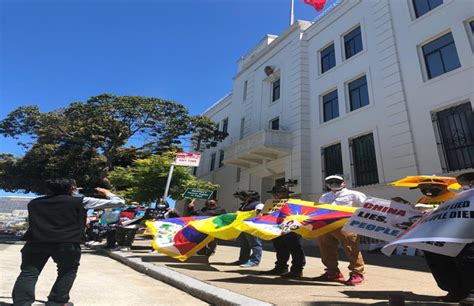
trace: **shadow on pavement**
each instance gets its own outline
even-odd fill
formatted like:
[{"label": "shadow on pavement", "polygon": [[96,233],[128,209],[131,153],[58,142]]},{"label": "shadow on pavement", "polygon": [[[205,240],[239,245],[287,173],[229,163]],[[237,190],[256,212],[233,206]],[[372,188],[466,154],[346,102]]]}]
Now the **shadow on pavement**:
[{"label": "shadow on pavement", "polygon": [[[143,262],[149,262],[153,263],[157,262],[162,263],[184,263],[180,261],[171,257],[170,257],[163,255],[153,255],[145,256],[135,255],[131,255],[133,256],[128,256],[128,258],[141,258]],[[208,264],[208,260],[206,256],[191,256],[186,262],[187,264],[191,263],[192,264]]]},{"label": "shadow on pavement", "polygon": [[166,266],[171,268],[178,269],[194,270],[199,271],[219,271],[219,270],[213,267],[208,265],[196,264],[190,264],[186,263],[188,264],[166,264]]},{"label": "shadow on pavement", "polygon": [[[342,291],[340,292],[351,298],[368,299],[389,300],[390,297],[402,297],[405,302],[410,302],[408,301],[417,302],[431,302],[429,305],[440,305],[440,303],[435,301],[436,297],[427,295],[419,295],[412,292],[406,291],[360,291],[354,290],[350,291],[348,290],[346,291]],[[427,305],[426,303],[423,303],[423,305]]]},{"label": "shadow on pavement", "polygon": [[[285,279],[277,277],[275,278],[262,277],[258,277],[253,275],[247,275],[242,277],[224,278],[207,280],[212,283],[213,281],[217,282],[232,283],[243,283],[263,285],[281,285],[285,286],[292,285],[319,286],[339,286],[335,284],[322,283],[318,283],[311,281],[305,281],[304,282],[305,278],[297,279]],[[309,277],[305,279],[310,280]]]}]

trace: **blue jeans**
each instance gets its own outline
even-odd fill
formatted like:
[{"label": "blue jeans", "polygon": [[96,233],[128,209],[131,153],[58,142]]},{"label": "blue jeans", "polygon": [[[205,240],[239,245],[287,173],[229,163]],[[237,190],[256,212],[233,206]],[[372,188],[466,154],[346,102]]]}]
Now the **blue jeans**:
[{"label": "blue jeans", "polygon": [[262,255],[262,244],[261,240],[257,237],[244,232],[239,236],[238,240],[240,243],[241,248],[240,250],[239,261],[243,263],[250,261],[251,262],[258,264],[260,263]]}]

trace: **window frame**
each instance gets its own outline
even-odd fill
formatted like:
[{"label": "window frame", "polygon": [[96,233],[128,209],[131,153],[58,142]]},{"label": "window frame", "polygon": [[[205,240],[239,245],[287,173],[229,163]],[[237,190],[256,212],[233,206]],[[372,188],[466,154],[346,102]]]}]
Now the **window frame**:
[{"label": "window frame", "polygon": [[[333,88],[333,89],[326,92],[320,96],[321,105],[321,109],[322,117],[321,115],[322,123],[325,123],[337,118],[340,117],[339,106],[339,99],[338,90],[337,88]],[[326,118],[325,105],[329,103],[331,103],[331,105],[334,105],[332,101],[336,100],[335,104],[336,106],[337,115],[328,119]],[[328,96],[332,94],[335,93],[336,97],[326,102],[323,100]],[[331,111],[333,111],[333,107],[331,107]]]},{"label": "window frame", "polygon": [[[320,74],[323,74],[335,67],[336,67],[337,63],[335,53],[335,45],[334,41],[324,47],[319,51],[319,58]],[[326,54],[325,53],[323,57],[323,52],[332,47],[332,53],[334,61],[334,65],[332,66],[331,66],[325,70],[323,64],[323,59],[327,57],[330,59],[330,53]]]},{"label": "window frame", "polygon": [[[368,76],[365,72],[364,74],[358,76],[346,82],[346,92],[347,96],[348,106],[349,113],[358,110],[371,104],[371,100],[369,92]],[[351,84],[363,78],[365,78],[365,85],[367,92],[367,100],[368,98],[367,104],[362,105],[361,102],[359,107],[353,109],[351,92],[355,90],[350,88]],[[357,87],[359,94],[358,93],[359,99],[359,101],[363,100],[361,99],[360,90],[361,86]]]},{"label": "window frame", "polygon": [[[449,28],[448,30],[443,32],[432,38],[420,44],[418,48],[420,53],[423,70],[423,75],[426,81],[431,80],[446,74],[462,67],[457,49],[455,40],[452,32]],[[441,50],[449,46],[454,45],[454,50],[457,57],[458,66],[450,70],[445,70],[444,64],[445,62],[442,51]],[[433,75],[434,73],[428,64],[427,56],[428,57],[437,53],[441,55],[439,55],[441,61],[443,72],[434,76]],[[452,41],[449,43],[445,43],[440,47],[434,50],[429,51],[425,49],[431,44],[436,43],[439,39],[444,39],[447,35],[451,35]]]},{"label": "window frame", "polygon": [[[271,87],[270,85],[271,91],[271,103],[275,103],[279,101],[281,97],[281,79],[279,76],[278,78],[271,82]],[[278,98],[275,99],[275,89],[278,88]],[[278,86],[276,87],[275,85],[278,81]]]},{"label": "window frame", "polygon": [[[364,43],[362,31],[362,28],[360,24],[358,24],[352,28],[342,35],[342,43],[343,55],[344,60],[348,60],[351,58],[364,51]],[[356,52],[352,54],[348,57],[346,45],[349,42],[353,41],[358,35],[360,38],[361,49]],[[355,31],[359,28],[359,33],[355,35],[346,41],[346,37]]]},{"label": "window frame", "polygon": [[221,122],[222,122],[222,132],[224,133],[228,133],[228,127],[229,117],[224,118]]},{"label": "window frame", "polygon": [[[329,175],[335,174],[339,174],[342,175],[344,170],[343,158],[342,153],[342,146],[341,142],[337,142],[327,146],[321,147],[321,170],[323,186],[323,191],[326,191],[326,186],[323,179]],[[327,158],[329,152],[327,150],[331,149],[329,148],[334,148],[339,149],[338,153],[340,158],[340,169],[334,173],[329,173],[326,161],[327,161],[326,156]]]},{"label": "window frame", "polygon": [[[353,176],[353,186],[356,187],[368,186],[378,184],[380,183],[379,172],[379,167],[377,159],[377,153],[376,148],[375,135],[373,131],[360,135],[354,137],[349,139],[349,148],[351,160],[351,165]],[[372,169],[373,172],[375,167],[375,172],[372,174],[375,179],[374,181],[360,183],[361,179],[360,175],[366,173],[370,171],[363,171],[362,172],[360,168],[364,165],[358,165],[358,160],[356,144],[358,140],[371,136],[372,143],[372,147],[369,149],[372,156],[368,156],[365,160],[369,162],[364,163],[366,164],[371,163]],[[364,153],[368,152],[366,149]]]},{"label": "window frame", "polygon": [[211,154],[210,166],[209,170],[210,169],[209,171],[211,172],[215,170],[215,164],[217,156],[216,157],[217,153],[215,152]]},{"label": "window frame", "polygon": [[[446,3],[443,1],[445,0],[441,0],[441,3],[433,7],[432,8],[429,2],[433,0],[411,0],[411,2],[415,19],[417,19],[423,16]],[[426,1],[426,2],[430,8],[430,9],[419,15],[417,9],[417,5],[414,3],[419,1]]]},{"label": "window frame", "polygon": [[[272,118],[274,119],[269,120],[269,129],[272,130],[280,130],[280,117],[278,116],[276,117]],[[273,126],[274,122],[278,122],[278,129],[274,129]]]},{"label": "window frame", "polygon": [[223,160],[224,162],[225,153],[223,149],[219,150],[219,155],[218,168],[222,168],[224,165]]}]

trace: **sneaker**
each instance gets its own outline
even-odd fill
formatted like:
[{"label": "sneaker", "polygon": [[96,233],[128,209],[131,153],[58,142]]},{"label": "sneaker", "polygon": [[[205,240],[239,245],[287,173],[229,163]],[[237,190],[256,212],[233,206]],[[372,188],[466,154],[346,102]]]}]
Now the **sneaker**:
[{"label": "sneaker", "polygon": [[289,272],[288,268],[278,268],[276,267],[270,270],[264,271],[259,272],[259,274],[266,275],[281,275]]},{"label": "sneaker", "polygon": [[462,305],[474,305],[474,293],[470,293],[472,294],[467,294],[469,295],[465,297],[461,300],[458,302]]},{"label": "sneaker", "polygon": [[333,274],[326,272],[320,276],[312,278],[313,281],[330,282],[345,282],[344,276],[341,272]]},{"label": "sneaker", "polygon": [[299,278],[303,276],[303,275],[302,271],[292,271],[285,273],[279,276],[282,278],[290,279]]},{"label": "sneaker", "polygon": [[130,251],[130,248],[128,247],[122,247],[121,246],[120,251],[125,252]]},{"label": "sneaker", "polygon": [[259,264],[254,262],[248,261],[248,262],[241,264],[240,267],[245,268],[255,267],[259,265]]},{"label": "sneaker", "polygon": [[353,271],[350,275],[349,279],[344,283],[346,285],[353,286],[361,284],[364,280],[364,276],[363,275],[358,273],[353,273]]}]

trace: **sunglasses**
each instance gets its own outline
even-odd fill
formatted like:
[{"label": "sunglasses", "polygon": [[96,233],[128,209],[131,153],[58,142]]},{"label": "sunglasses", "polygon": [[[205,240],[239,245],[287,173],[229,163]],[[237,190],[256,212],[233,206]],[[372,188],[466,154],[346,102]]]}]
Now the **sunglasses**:
[{"label": "sunglasses", "polygon": [[327,179],[326,184],[331,185],[335,185],[335,184],[339,185],[343,183],[343,181],[339,180],[328,180]]}]

